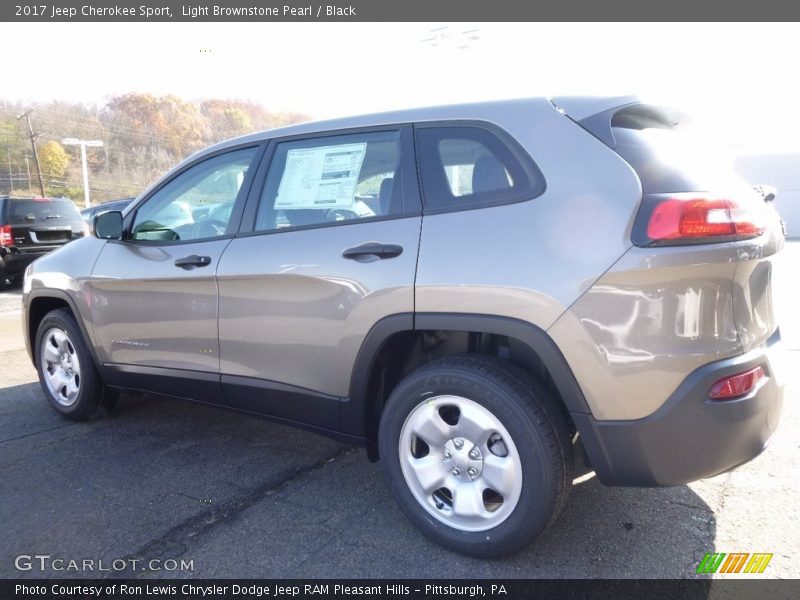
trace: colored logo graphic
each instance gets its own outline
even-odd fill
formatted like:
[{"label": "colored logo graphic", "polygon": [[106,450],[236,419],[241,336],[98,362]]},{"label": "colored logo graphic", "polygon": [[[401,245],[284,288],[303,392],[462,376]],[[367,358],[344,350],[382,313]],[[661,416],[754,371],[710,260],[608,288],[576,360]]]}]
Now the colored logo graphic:
[{"label": "colored logo graphic", "polygon": [[702,574],[725,573],[741,573],[746,574],[763,573],[768,565],[773,555],[772,553],[706,553],[703,559],[697,567],[696,572]]}]

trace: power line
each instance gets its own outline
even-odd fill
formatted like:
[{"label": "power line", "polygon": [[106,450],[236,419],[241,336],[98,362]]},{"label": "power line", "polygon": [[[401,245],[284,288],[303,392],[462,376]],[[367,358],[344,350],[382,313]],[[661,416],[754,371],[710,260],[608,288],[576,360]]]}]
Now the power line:
[{"label": "power line", "polygon": [[37,170],[40,186],[41,193],[44,198],[45,195],[44,181],[43,183],[41,168],[39,160],[38,153],[35,142],[35,136],[32,128],[30,116],[30,110],[18,116],[17,115],[17,120],[24,118],[26,119],[30,136],[31,143],[37,168]]},{"label": "power line", "polygon": [[[128,131],[119,131],[114,127],[104,125],[101,123],[105,133],[120,137],[131,139],[145,139],[154,142],[160,142],[166,144],[171,144],[175,141],[168,138],[149,133],[138,131],[132,129]],[[58,127],[64,125],[75,127],[84,127],[85,123],[72,119],[64,119],[52,120],[56,117],[45,117],[47,124],[52,127]],[[188,138],[177,136],[177,140],[186,141]]]},{"label": "power line", "polygon": [[[98,117],[92,117],[107,131],[114,132],[122,137],[139,138],[145,137],[155,141],[160,141],[171,144],[175,140],[162,135],[159,135],[151,131],[147,132],[133,126],[129,126],[118,124],[111,124],[102,120]],[[76,126],[86,126],[87,123],[80,121],[80,117],[76,115],[44,108],[40,112],[48,113],[59,119],[57,124],[61,124],[65,121]],[[184,135],[174,135],[178,140],[185,141],[191,139]]]}]

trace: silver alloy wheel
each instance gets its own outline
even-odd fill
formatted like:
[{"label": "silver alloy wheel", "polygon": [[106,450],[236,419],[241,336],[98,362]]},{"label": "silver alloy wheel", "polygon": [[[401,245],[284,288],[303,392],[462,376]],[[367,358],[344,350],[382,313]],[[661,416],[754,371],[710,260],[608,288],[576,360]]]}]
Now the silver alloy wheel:
[{"label": "silver alloy wheel", "polygon": [[509,517],[518,503],[522,487],[522,471],[519,453],[509,433],[499,420],[487,409],[474,401],[458,396],[444,395],[425,400],[411,411],[401,429],[399,443],[400,464],[406,483],[417,501],[434,517],[447,525],[463,531],[484,531],[497,526]]},{"label": "silver alloy wheel", "polygon": [[64,406],[70,406],[75,403],[79,395],[81,380],[80,363],[74,346],[64,330],[56,328],[50,328],[43,337],[40,352],[40,358],[44,381],[53,398],[60,404]]}]

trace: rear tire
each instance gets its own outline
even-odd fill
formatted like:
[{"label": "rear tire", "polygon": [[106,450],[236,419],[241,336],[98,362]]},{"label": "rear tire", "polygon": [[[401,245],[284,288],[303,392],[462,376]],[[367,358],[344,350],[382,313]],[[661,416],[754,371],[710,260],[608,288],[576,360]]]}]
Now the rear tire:
[{"label": "rear tire", "polygon": [[538,538],[557,517],[566,501],[572,482],[573,452],[568,430],[563,414],[545,389],[520,369],[504,361],[480,355],[461,355],[438,360],[413,371],[395,387],[383,411],[379,432],[379,448],[384,472],[396,500],[407,517],[429,537],[451,550],[481,558],[499,557],[518,551]]},{"label": "rear tire", "polygon": [[43,392],[51,407],[67,419],[76,420],[87,420],[96,415],[103,399],[104,387],[91,355],[75,320],[71,313],[65,309],[58,309],[50,312],[43,318],[38,328],[34,347],[36,366]]}]

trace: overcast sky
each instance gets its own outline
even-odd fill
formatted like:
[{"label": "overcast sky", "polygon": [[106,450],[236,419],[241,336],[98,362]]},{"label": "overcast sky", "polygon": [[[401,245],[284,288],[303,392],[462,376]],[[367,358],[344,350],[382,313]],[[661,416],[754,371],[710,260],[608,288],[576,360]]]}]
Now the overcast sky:
[{"label": "overcast sky", "polygon": [[53,99],[101,102],[109,96],[129,92],[171,93],[189,99],[234,98],[258,101],[269,109],[302,112],[321,118],[414,106],[507,97],[571,94],[637,94],[689,110],[696,123],[747,151],[800,150],[800,33],[796,24],[374,24],[307,23],[295,24],[154,23],[112,24],[70,23],[1,23],[0,32],[4,47],[18,49],[4,60],[0,76],[0,98],[45,101]]}]

